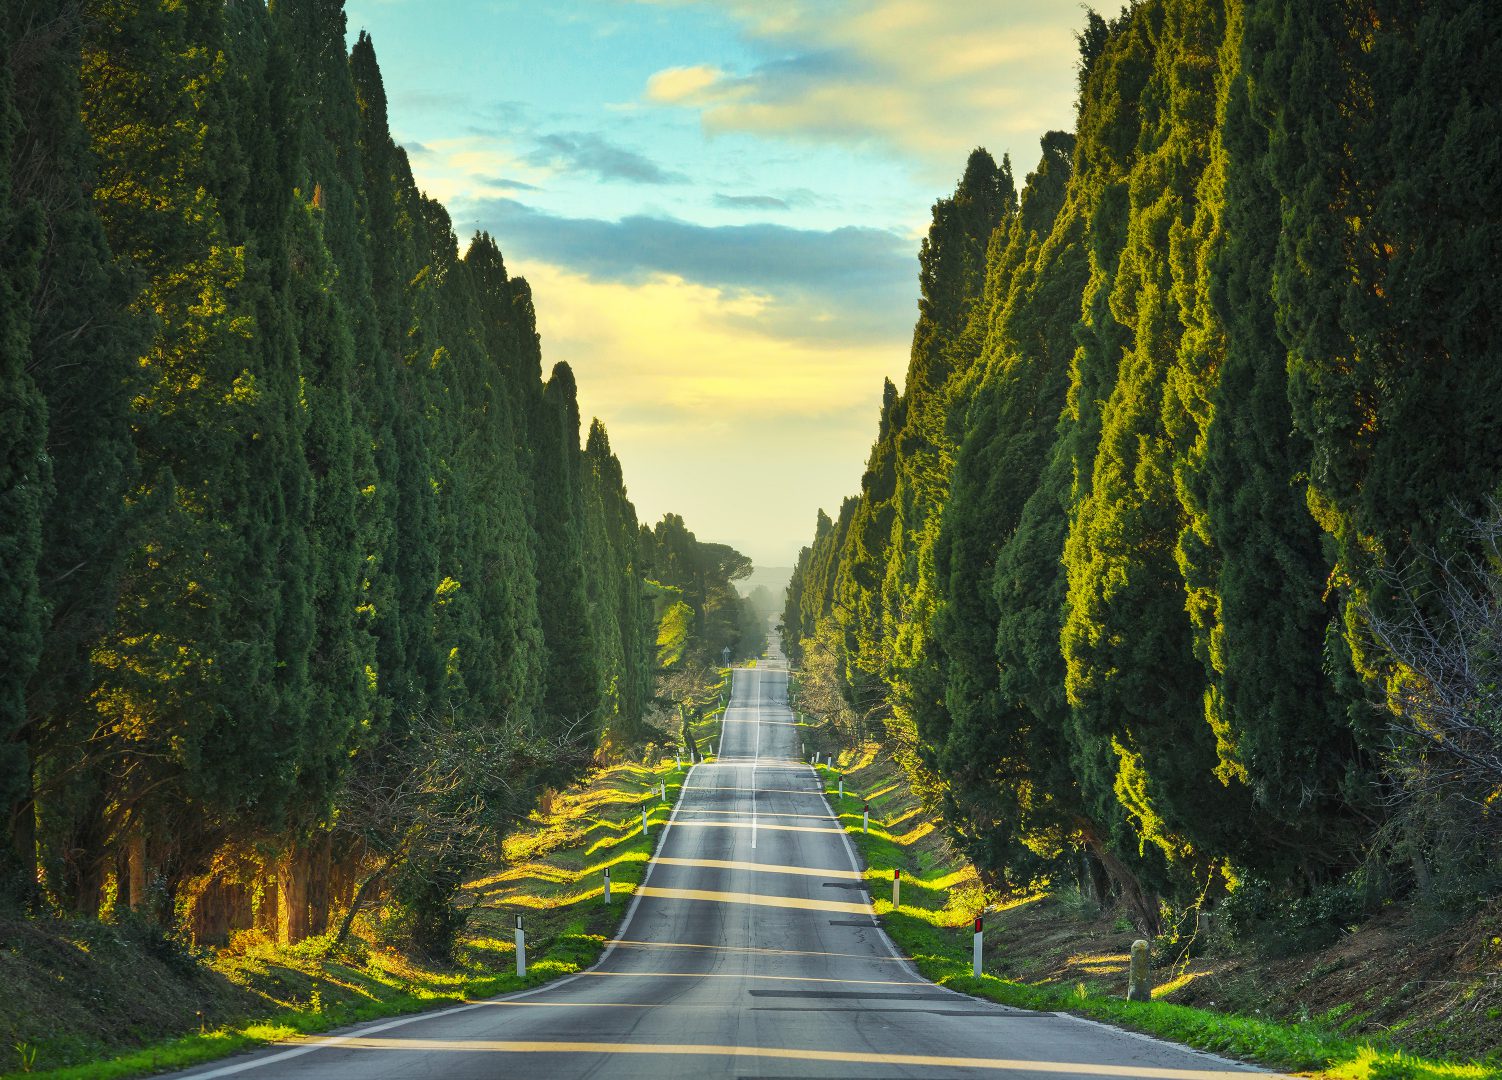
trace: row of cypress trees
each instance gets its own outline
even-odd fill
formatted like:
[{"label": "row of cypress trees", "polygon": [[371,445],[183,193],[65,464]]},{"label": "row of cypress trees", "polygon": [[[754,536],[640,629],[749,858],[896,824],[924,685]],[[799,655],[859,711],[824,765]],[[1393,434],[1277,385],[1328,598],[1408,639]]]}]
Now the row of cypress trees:
[{"label": "row of cypress trees", "polygon": [[1213,898],[1255,879],[1288,896],[1316,891],[1385,853],[1421,881],[1445,843],[1476,842],[1479,810],[1449,835],[1413,819],[1395,832],[1387,766],[1396,750],[1386,700],[1403,671],[1373,645],[1367,621],[1392,603],[1391,572],[1425,554],[1461,550],[1502,480],[1502,375],[1494,315],[1502,298],[1498,100],[1490,85],[1502,71],[1502,34],[1475,0],[1308,5],[1292,0],[1139,0],[1110,22],[1091,12],[1081,34],[1077,130],[1043,137],[1043,156],[1018,195],[1008,164],[976,150],[953,196],[939,201],[921,254],[920,309],[904,391],[888,384],[862,488],[833,519],[822,513],[794,574],[783,619],[789,652],[829,656],[854,709],[882,712],[957,836],[984,871],[1017,885],[1075,866],[1087,885],[1118,892],[1155,926],[1160,902]]},{"label": "row of cypress trees", "polygon": [[[335,831],[354,775],[370,794],[433,721],[480,744],[505,721],[542,745],[594,747],[603,732],[638,735],[651,703],[656,626],[643,592],[639,527],[605,429],[595,422],[583,447],[573,373],[560,363],[544,382],[531,294],[483,232],[461,254],[445,208],[421,193],[388,130],[381,76],[367,35],[348,52],[342,0],[223,3],[219,0],[9,0],[0,19],[0,799],[8,817],[4,885],[12,899],[93,913],[113,901],[218,937],[260,912],[292,939],[321,929],[374,854]],[[503,791],[467,792],[524,809],[537,788],[570,779],[579,754],[533,756]],[[448,864],[422,878],[440,908],[458,884]]]}]

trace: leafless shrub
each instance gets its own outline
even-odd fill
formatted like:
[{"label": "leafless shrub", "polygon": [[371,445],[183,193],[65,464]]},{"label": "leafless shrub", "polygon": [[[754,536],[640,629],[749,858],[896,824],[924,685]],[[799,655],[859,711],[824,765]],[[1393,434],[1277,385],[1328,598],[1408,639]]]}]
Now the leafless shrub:
[{"label": "leafless shrub", "polygon": [[581,720],[558,732],[543,735],[532,724],[509,718],[487,724],[462,723],[452,714],[414,716],[401,734],[356,757],[339,800],[333,829],[364,854],[363,875],[337,932],[335,946],[343,946],[357,915],[373,900],[380,887],[398,867],[421,873],[423,867],[448,867],[497,850],[509,824],[524,819],[532,807],[539,775],[580,770],[587,764],[591,751],[588,725]]},{"label": "leafless shrub", "polygon": [[1496,829],[1502,804],[1502,507],[1494,507],[1490,517],[1472,522],[1475,543],[1456,554],[1425,553],[1408,565],[1385,575],[1390,598],[1380,611],[1370,604],[1366,610],[1367,624],[1376,642],[1398,664],[1389,682],[1388,706],[1398,735],[1397,778],[1404,797],[1424,794],[1458,800],[1474,809],[1478,825]]}]

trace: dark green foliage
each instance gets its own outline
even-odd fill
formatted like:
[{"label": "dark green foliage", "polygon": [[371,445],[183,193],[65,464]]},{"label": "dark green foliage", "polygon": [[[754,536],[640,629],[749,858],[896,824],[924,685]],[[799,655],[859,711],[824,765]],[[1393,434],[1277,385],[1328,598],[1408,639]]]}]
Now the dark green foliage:
[{"label": "dark green foliage", "polygon": [[[15,312],[30,310],[29,368],[46,401],[46,453],[54,484],[42,516],[38,583],[44,607],[42,646],[26,686],[24,743],[30,775],[25,798],[57,802],[62,793],[85,802],[93,781],[80,779],[71,770],[94,726],[88,699],[97,679],[90,651],[112,623],[128,536],[124,494],[136,475],[129,412],[149,323],[129,313],[133,275],[114,261],[90,197],[96,172],[82,120],[79,78],[82,25],[80,5],[18,0],[9,7],[16,32],[26,36],[26,48],[9,67],[16,81],[22,133],[7,158],[25,181],[25,195],[40,213],[43,244],[35,290]],[[10,807],[18,859],[27,866],[41,853],[55,879],[67,880],[59,854],[69,848],[68,826],[37,836],[35,801]],[[73,822],[76,803],[57,815],[62,822]],[[12,187],[11,199],[18,202],[23,190]]]},{"label": "dark green foliage", "polygon": [[[42,244],[41,214],[33,201],[17,199],[11,174],[14,147],[21,132],[20,116],[13,102],[8,25],[0,25],[0,202],[0,806],[9,808],[25,804],[30,786],[30,767],[24,734],[27,724],[25,689],[42,645],[43,603],[38,578],[43,516],[52,480],[45,453],[46,403],[29,370],[31,362],[30,298],[36,288]],[[9,871],[11,860],[6,858],[0,868]],[[6,886],[15,879],[7,872]]]},{"label": "dark green foliage", "polygon": [[603,727],[602,673],[598,665],[595,629],[589,606],[584,567],[586,526],[581,478],[583,465],[579,442],[579,417],[573,373],[566,364],[556,365],[537,402],[529,429],[535,453],[534,489],[536,502],[537,550],[546,556],[538,561],[538,606],[547,656],[542,710],[549,723],[563,731],[581,723],[590,731]]},{"label": "dark green foliage", "polygon": [[606,705],[611,726],[627,738],[641,734],[653,691],[655,627],[644,595],[636,513],[627,496],[623,471],[611,448],[604,426],[596,419],[591,426],[584,453],[587,491],[590,497],[592,522],[597,521],[586,565],[591,570],[592,604],[608,616],[600,621],[610,647],[601,651],[600,661],[608,676]]}]

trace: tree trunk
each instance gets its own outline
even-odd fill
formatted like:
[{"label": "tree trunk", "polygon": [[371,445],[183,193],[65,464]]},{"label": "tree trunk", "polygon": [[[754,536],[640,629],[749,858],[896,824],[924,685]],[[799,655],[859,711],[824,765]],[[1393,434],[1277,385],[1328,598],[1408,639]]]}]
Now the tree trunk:
[{"label": "tree trunk", "polygon": [[125,859],[127,870],[124,883],[128,889],[124,901],[131,909],[140,912],[147,910],[147,866],[145,836],[141,828],[137,827],[126,840]]},{"label": "tree trunk", "polygon": [[310,935],[321,935],[327,932],[331,897],[330,881],[332,856],[332,836],[325,831],[315,839],[309,849],[309,870],[307,892],[309,919],[308,928]]},{"label": "tree trunk", "polygon": [[280,913],[280,892],[278,876],[270,876],[265,882],[259,906],[255,908],[254,921],[254,928],[259,930],[269,938],[276,939],[279,931],[278,925]]},{"label": "tree trunk", "polygon": [[343,918],[334,942],[335,949],[345,944],[355,918],[368,898],[370,892],[376,884],[399,860],[401,853],[396,851],[385,861],[380,868],[365,878],[358,887]]},{"label": "tree trunk", "polygon": [[1100,862],[1109,877],[1116,885],[1122,900],[1135,918],[1140,929],[1149,936],[1157,936],[1161,929],[1157,898],[1146,892],[1128,866],[1106,846],[1093,823],[1087,823],[1081,825],[1081,836],[1088,849]]},{"label": "tree trunk", "polygon": [[309,936],[308,876],[309,862],[306,852],[301,844],[293,842],[283,854],[277,864],[279,902],[278,939],[281,944],[296,944]]},{"label": "tree trunk", "polygon": [[216,877],[201,891],[193,904],[189,920],[189,927],[194,943],[199,946],[222,946],[227,944],[230,927],[231,904],[230,887]]},{"label": "tree trunk", "polygon": [[28,724],[25,734],[25,742],[27,759],[25,795],[11,813],[11,838],[15,854],[17,869],[22,876],[23,898],[27,910],[35,912],[40,901],[37,849],[35,790],[35,724]]}]

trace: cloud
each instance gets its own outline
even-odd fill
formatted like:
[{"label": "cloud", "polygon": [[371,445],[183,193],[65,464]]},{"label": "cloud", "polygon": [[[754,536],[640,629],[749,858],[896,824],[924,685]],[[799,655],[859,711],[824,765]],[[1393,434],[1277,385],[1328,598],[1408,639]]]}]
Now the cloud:
[{"label": "cloud", "polygon": [[501,176],[491,176],[487,177],[475,177],[477,182],[491,188],[506,190],[535,192],[540,191],[540,187],[517,179]]},{"label": "cloud", "polygon": [[790,209],[790,203],[785,199],[768,195],[729,195],[717,192],[713,199],[715,206],[727,209],[760,210],[782,211]]},{"label": "cloud", "polygon": [[666,170],[640,153],[614,144],[598,134],[590,132],[563,132],[539,135],[536,139],[536,148],[523,158],[526,163],[540,167],[589,173],[605,181],[617,180],[641,184],[662,185],[686,182],[688,178],[680,173]]},{"label": "cloud", "polygon": [[[506,198],[483,198],[469,205],[466,212],[496,237],[509,256],[541,261],[597,281],[642,285],[665,277],[723,291],[728,303],[716,306],[722,322],[734,322],[741,332],[787,340],[834,340],[844,336],[861,343],[899,339],[909,332],[916,312],[916,267],[912,240],[892,231],[866,227],[845,227],[829,230],[799,229],[772,223],[707,226],[664,217],[633,215],[617,221],[551,215]],[[730,306],[728,300],[751,301]]]},{"label": "cloud", "polygon": [[698,94],[711,88],[725,79],[725,72],[719,68],[708,65],[698,65],[691,67],[678,67],[666,69],[650,76],[646,89],[646,96],[650,101],[667,104],[691,102]]},{"label": "cloud", "polygon": [[647,104],[696,110],[706,131],[885,146],[921,158],[948,175],[978,141],[1030,153],[1041,131],[1072,126],[1078,8],[1071,4],[1038,4],[1032,0],[997,0],[966,6],[949,0],[791,0],[773,5],[752,0],[637,0],[654,6],[707,6],[721,9],[737,23],[745,40],[766,59],[738,70],[707,64],[671,67],[649,76],[642,95]]}]

